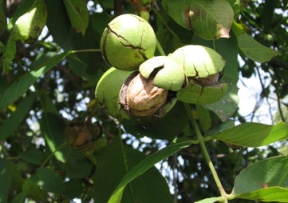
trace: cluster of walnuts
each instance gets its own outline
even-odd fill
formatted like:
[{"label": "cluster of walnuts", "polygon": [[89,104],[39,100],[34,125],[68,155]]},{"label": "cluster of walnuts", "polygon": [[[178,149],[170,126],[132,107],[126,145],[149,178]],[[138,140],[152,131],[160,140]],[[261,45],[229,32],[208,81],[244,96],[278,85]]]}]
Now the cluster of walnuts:
[{"label": "cluster of walnuts", "polygon": [[174,106],[177,101],[185,102],[195,104],[209,104],[221,99],[226,92],[228,87],[228,83],[219,83],[219,78],[225,65],[225,61],[217,52],[210,48],[198,45],[188,45],[180,48],[171,53],[167,56],[154,56],[157,42],[156,36],[153,29],[147,21],[137,15],[129,14],[124,14],[117,17],[110,22],[105,29],[101,38],[101,51],[105,59],[112,67],[103,74],[96,87],[95,94],[97,100],[101,106],[104,106],[109,114],[115,117],[130,118],[157,116],[162,117]]}]

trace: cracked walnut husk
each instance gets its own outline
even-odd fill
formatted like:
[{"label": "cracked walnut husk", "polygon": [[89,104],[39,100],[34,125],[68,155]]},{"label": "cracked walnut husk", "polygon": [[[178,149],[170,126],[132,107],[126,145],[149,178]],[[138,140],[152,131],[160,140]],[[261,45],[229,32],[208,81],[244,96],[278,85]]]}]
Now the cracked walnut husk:
[{"label": "cracked walnut husk", "polygon": [[117,17],[110,22],[105,29],[102,35],[100,45],[101,51],[103,56],[108,63],[118,69],[125,70],[136,70],[141,63],[150,58],[154,56],[154,53],[156,49],[156,37],[153,29],[147,21],[140,17],[136,15],[130,14],[124,14]]}]

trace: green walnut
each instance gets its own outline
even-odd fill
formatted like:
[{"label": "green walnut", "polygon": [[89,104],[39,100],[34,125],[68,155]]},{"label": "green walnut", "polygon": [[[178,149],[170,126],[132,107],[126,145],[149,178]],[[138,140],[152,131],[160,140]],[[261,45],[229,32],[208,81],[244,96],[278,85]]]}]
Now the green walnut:
[{"label": "green walnut", "polygon": [[153,29],[147,21],[140,17],[132,14],[124,14],[117,17],[110,22],[105,29],[102,35],[100,45],[101,51],[103,56],[107,62],[113,66],[118,69],[125,70],[136,70],[141,63],[150,58],[154,56],[154,53],[156,49],[156,37]]},{"label": "green walnut", "polygon": [[142,76],[147,79],[152,78],[153,78],[153,84],[158,87],[168,90],[175,91],[179,91],[182,87],[184,83],[185,79],[185,76],[182,67],[176,62],[170,58],[166,56],[158,56],[150,59],[146,61],[140,65],[139,70]]},{"label": "green walnut", "polygon": [[109,69],[101,76],[101,77],[96,86],[95,95],[97,101],[100,105],[102,107],[106,109],[109,115],[113,116],[114,117],[127,117],[121,110],[119,103],[119,94],[122,86],[126,80],[133,71],[125,71],[117,69],[113,67]]},{"label": "green walnut", "polygon": [[113,67],[108,70],[103,74],[98,83],[96,87],[95,94],[96,99],[100,106],[106,109],[108,114],[114,117],[130,119],[128,118],[144,118],[152,116],[162,117],[166,115],[166,113],[170,111],[177,101],[175,93],[171,93],[171,91],[155,86],[153,80],[153,76],[148,79],[144,78],[138,71],[125,71],[117,69]]},{"label": "green walnut", "polygon": [[169,57],[179,63],[183,70],[186,77],[186,84],[183,88],[178,91],[177,95],[177,99],[183,102],[203,105],[215,102],[221,99],[226,93],[228,89],[228,84],[219,82],[220,75],[222,74],[225,64],[224,60],[217,52],[210,48],[202,46],[196,45],[189,45],[180,48],[176,50],[176,51],[169,55]]}]

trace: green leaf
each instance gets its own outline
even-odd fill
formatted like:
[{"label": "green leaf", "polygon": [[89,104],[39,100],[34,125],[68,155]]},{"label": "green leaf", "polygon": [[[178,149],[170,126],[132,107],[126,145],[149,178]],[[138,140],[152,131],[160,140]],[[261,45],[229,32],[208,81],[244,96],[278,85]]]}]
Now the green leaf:
[{"label": "green leaf", "polygon": [[215,139],[232,144],[240,146],[253,147],[257,147],[267,145],[277,141],[288,139],[288,124],[284,123],[285,122],[281,122],[275,125],[268,125],[257,123],[245,123],[224,131],[212,137]]},{"label": "green leaf", "polygon": [[238,18],[240,14],[241,8],[240,9],[241,5],[240,0],[228,0],[228,1],[230,4],[234,12],[234,19],[238,19]]},{"label": "green leaf", "polygon": [[[11,61],[13,60],[16,53],[16,41],[10,37],[9,38],[6,45],[7,46],[1,47],[3,51],[2,61],[3,71],[2,69],[2,74],[6,74],[11,68]],[[1,49],[0,52],[1,54]]]},{"label": "green leaf", "polygon": [[[160,151],[159,155],[153,156],[148,160],[144,159],[145,157],[143,154],[136,150],[123,145],[123,144],[119,137],[118,140],[114,140],[105,150],[102,157],[97,166],[97,170],[94,179],[95,186],[94,191],[95,199],[100,202],[108,202],[109,196],[115,191],[114,196],[110,198],[110,202],[143,202],[148,203],[157,202],[172,202],[172,200],[167,183],[160,173],[152,166],[156,163],[175,152],[181,148],[186,147],[189,143],[185,143],[169,147],[164,157],[163,152]],[[124,187],[129,183],[129,187]],[[117,186],[117,190],[114,190]],[[121,178],[122,182],[120,184]]]},{"label": "green leaf", "polygon": [[0,202],[8,202],[9,190],[11,186],[12,177],[11,176],[9,169],[9,162],[5,159],[1,158],[0,161],[0,178],[1,182],[0,187]]},{"label": "green leaf", "polygon": [[[191,33],[191,31],[186,29],[182,27],[178,24],[163,10],[160,10],[162,11],[156,12],[157,20],[157,26],[156,35],[158,40],[166,54],[174,52],[177,49],[185,45],[184,43],[188,43],[187,44],[191,43],[191,39],[193,36]],[[167,24],[171,28],[172,32],[167,32]],[[157,49],[156,52],[157,54]],[[158,55],[160,54],[159,52]]]},{"label": "green leaf", "polygon": [[86,2],[85,0],[65,0],[63,1],[71,23],[74,29],[78,32],[82,33],[83,37],[85,34],[85,32],[88,26],[89,20],[89,14],[87,9]]},{"label": "green leaf", "polygon": [[[79,179],[72,179],[64,183],[64,192],[63,192],[66,198],[73,199],[77,197],[81,196],[82,191],[82,187],[81,180]],[[86,177],[88,177],[87,175]]]},{"label": "green leaf", "polygon": [[243,34],[237,36],[239,49],[242,51],[245,56],[252,60],[262,63],[270,61],[273,57],[280,55],[280,53],[261,44],[254,39],[249,35],[247,33],[243,33]]},{"label": "green leaf", "polygon": [[25,116],[31,108],[32,105],[35,99],[35,95],[36,94],[32,93],[28,95],[16,106],[16,111],[12,113],[11,113],[10,117],[5,120],[0,127],[0,140],[3,140],[12,134],[18,127],[24,118]]},{"label": "green leaf", "polygon": [[194,202],[197,203],[212,203],[216,202],[221,198],[217,197],[213,197],[209,198],[206,198],[202,200]]},{"label": "green leaf", "polygon": [[42,30],[46,23],[47,17],[47,12],[44,0],[35,0],[34,2],[27,12],[25,13],[17,19],[13,27],[11,35],[13,39],[18,40],[32,42],[39,37],[42,31]]},{"label": "green leaf", "polygon": [[212,121],[209,113],[207,109],[203,108],[204,107],[200,105],[196,105],[196,109],[198,113],[199,120],[203,131],[205,132],[212,127]]},{"label": "green leaf", "polygon": [[221,38],[228,38],[230,29],[234,18],[234,13],[229,3],[225,0],[209,1],[211,0],[184,0],[180,1],[168,0],[164,0],[163,3],[164,8],[166,9],[168,13],[178,24],[187,29],[193,30],[196,34],[205,39],[209,39],[209,40]]},{"label": "green leaf", "polygon": [[87,72],[88,65],[82,61],[78,58],[74,57],[67,57],[68,65],[69,69],[73,71],[76,75],[80,76],[83,80],[88,81],[92,81],[94,82],[93,85],[96,85],[97,82],[100,78],[103,73],[102,71],[100,76],[100,74],[91,74]]},{"label": "green leaf", "polygon": [[57,115],[48,113],[43,113],[41,118],[39,122],[40,124],[40,128],[43,138],[44,136],[45,141],[51,152],[52,153],[54,153],[54,155],[58,161],[65,163],[67,159],[66,157],[68,152],[67,153],[68,148],[67,147],[63,149],[58,149],[64,145],[65,143],[64,135],[64,131],[65,123]]},{"label": "green leaf", "polygon": [[62,178],[54,171],[51,170],[47,168],[38,168],[38,169],[35,174],[31,177],[31,180],[39,186],[39,187],[48,192],[59,194],[63,192],[64,187]]},{"label": "green leaf", "polygon": [[[95,25],[91,24],[96,21],[100,21],[97,14],[88,16],[95,19],[89,21],[85,36],[81,34],[77,33],[71,25],[70,20],[66,12],[62,11],[66,9],[63,1],[55,0],[45,0],[48,12],[47,26],[49,30],[49,33],[53,36],[53,41],[63,48],[65,50],[94,49],[100,47],[100,40],[102,33],[98,33],[95,29]],[[103,60],[101,52],[86,52],[84,53],[77,53],[77,57],[87,65],[85,71],[90,73],[92,75],[97,74],[99,69],[103,69],[101,71],[107,69],[107,63]],[[102,14],[105,15],[105,19],[107,18],[107,14]],[[94,83],[95,86],[95,80]]]},{"label": "green leaf", "polygon": [[73,150],[69,156],[66,164],[64,169],[62,170],[65,170],[66,174],[67,177],[73,179],[78,179],[88,177],[91,172],[92,168],[93,168],[93,164],[82,154],[81,153],[74,150]]},{"label": "green leaf", "polygon": [[[31,71],[26,73],[16,80],[7,88],[2,92],[0,94],[0,111],[5,109],[9,105],[13,103],[14,102],[28,90],[31,85],[33,85],[40,76],[44,74],[61,61],[67,56],[69,52],[64,52],[60,54],[52,57],[37,66]],[[30,65],[33,67],[33,64]]]},{"label": "green leaf", "polygon": [[45,91],[38,91],[37,95],[39,100],[40,100],[42,107],[43,111],[47,113],[51,113],[56,115],[60,115],[59,114],[58,110],[57,110],[55,105],[49,96],[49,93],[48,92],[44,90]]},{"label": "green leaf", "polygon": [[23,15],[27,12],[29,11],[33,4],[34,4],[35,0],[25,0],[20,6],[13,14],[12,19],[11,17],[8,24],[8,28],[9,30],[12,29],[12,28],[19,17]]},{"label": "green leaf", "polygon": [[225,122],[221,122],[216,125],[212,126],[214,127],[212,128],[206,132],[205,131],[205,136],[212,136],[222,132],[225,130],[230,129],[234,127],[235,127],[235,122],[232,120],[226,120]]},{"label": "green leaf", "polygon": [[248,32],[248,29],[246,25],[242,22],[241,21],[239,22],[235,20],[234,20],[232,25],[232,29],[235,35],[238,36],[246,32],[244,31],[247,30]]},{"label": "green leaf", "polygon": [[261,24],[265,25],[263,30],[265,34],[269,33],[271,28],[272,28],[272,21],[274,13],[274,11],[277,6],[277,1],[265,1],[264,6],[260,15],[261,19]]},{"label": "green leaf", "polygon": [[66,9],[63,1],[53,0],[45,0],[45,1],[47,8],[48,13],[47,26],[49,30],[49,31],[53,37],[53,41],[63,48],[65,50],[69,50],[73,49],[72,41],[72,37],[75,32],[72,27],[68,16],[66,12],[62,12]]},{"label": "green leaf", "polygon": [[33,149],[35,150],[31,150],[21,153],[20,155],[19,153],[19,158],[20,158],[30,163],[37,165],[41,165],[45,160],[47,156],[45,152],[39,150]]},{"label": "green leaf", "polygon": [[7,28],[7,22],[5,12],[6,9],[5,4],[5,0],[0,0],[0,39],[2,35],[6,30]]},{"label": "green leaf", "polygon": [[273,157],[255,163],[249,166],[245,169],[241,171],[238,175],[235,180],[233,194],[235,194],[237,198],[242,198],[254,200],[260,200],[265,202],[269,201],[278,202],[288,202],[288,191],[287,187],[288,177],[288,157]]},{"label": "green leaf", "polygon": [[205,108],[212,111],[213,112],[219,117],[222,122],[226,121],[227,120],[234,114],[238,107],[239,98],[238,95],[238,89],[236,86],[236,84],[233,84],[229,78],[224,76],[221,80],[221,81],[229,83],[228,84],[228,90],[227,92],[222,99],[218,101],[211,104],[204,105]]},{"label": "green leaf", "polygon": [[25,200],[27,196],[27,193],[22,191],[22,192],[17,195],[13,198],[12,203],[25,203]]},{"label": "green leaf", "polygon": [[126,132],[133,134],[134,136],[141,137],[146,136],[150,137],[154,139],[167,139],[165,140],[173,139],[179,134],[183,131],[183,129],[187,124],[189,122],[187,114],[185,109],[183,103],[179,102],[177,102],[175,106],[163,117],[161,118],[157,118],[155,117],[147,119],[139,120],[134,119],[132,120],[124,120],[120,123],[124,126]]},{"label": "green leaf", "polygon": [[288,190],[287,188],[277,187],[268,187],[270,188],[265,188],[253,191],[239,195],[236,195],[236,198],[238,198],[258,201],[265,202],[280,202],[287,203],[288,201]]},{"label": "green leaf", "polygon": [[[42,202],[46,200],[47,196],[47,192],[46,192],[39,187],[36,183],[31,180],[31,178],[28,179],[26,178],[23,183],[22,188],[22,192],[19,196],[20,200],[23,195],[24,192],[25,196],[26,199],[28,196],[32,198],[37,201],[42,201]],[[15,202],[17,203],[17,199],[15,199]],[[33,179],[33,176],[32,177]]]},{"label": "green leaf", "polygon": [[144,159],[136,165],[123,177],[121,181],[116,188],[110,198],[108,202],[111,203],[116,202],[120,202],[123,191],[127,184],[128,184],[136,178],[143,174],[145,172],[150,168],[154,166],[155,164],[171,155],[176,152],[184,148],[188,147],[193,143],[190,141],[184,141],[176,143],[170,145],[159,151],[158,151]]}]

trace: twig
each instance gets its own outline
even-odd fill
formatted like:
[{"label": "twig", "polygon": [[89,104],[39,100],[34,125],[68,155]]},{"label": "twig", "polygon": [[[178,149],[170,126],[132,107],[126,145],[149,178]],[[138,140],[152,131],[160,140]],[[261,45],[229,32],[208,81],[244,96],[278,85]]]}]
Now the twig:
[{"label": "twig", "polygon": [[184,103],[189,119],[195,132],[196,136],[198,140],[202,151],[204,155],[206,161],[209,167],[221,196],[221,201],[225,202],[223,203],[228,203],[228,199],[227,201],[228,196],[224,189],[222,185],[219,177],[213,164],[211,160],[207,149],[204,142],[203,137],[198,126],[194,117],[193,116],[191,108],[189,104],[188,103]]},{"label": "twig", "polygon": [[69,53],[72,54],[79,53],[94,52],[101,52],[101,50],[99,49],[84,49],[82,50],[73,50]]},{"label": "twig", "polygon": [[269,113],[272,121],[273,123],[273,115],[271,111],[272,108],[270,103],[268,97],[267,93],[265,91],[265,87],[263,82],[259,71],[259,67],[257,66],[256,65],[256,70],[260,83],[262,88],[262,92],[261,94],[263,93],[264,95],[259,97],[262,99],[263,96],[265,96],[265,98],[266,98],[269,109]]},{"label": "twig", "polygon": [[155,8],[153,8],[153,11],[157,16],[163,24],[167,29],[175,38],[175,39],[181,43],[181,40],[180,39],[174,31],[170,28],[166,22]]},{"label": "twig", "polygon": [[121,0],[114,0],[114,12],[115,16],[118,16],[122,14],[122,9]]}]

